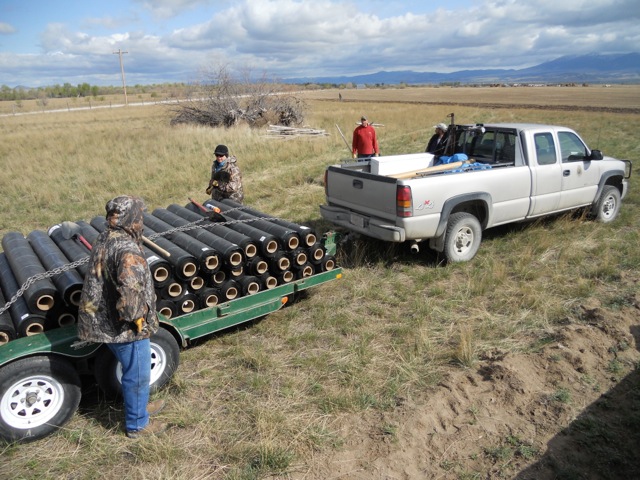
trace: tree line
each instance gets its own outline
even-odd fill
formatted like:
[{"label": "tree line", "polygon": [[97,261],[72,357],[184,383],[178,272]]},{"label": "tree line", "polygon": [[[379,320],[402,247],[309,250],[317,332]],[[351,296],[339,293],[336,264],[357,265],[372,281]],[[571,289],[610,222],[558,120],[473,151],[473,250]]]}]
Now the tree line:
[{"label": "tree line", "polygon": [[[64,98],[85,97],[95,97],[103,95],[112,95],[122,93],[122,87],[114,86],[103,86],[91,85],[87,82],[75,85],[68,83],[58,84],[51,86],[33,88],[25,87],[18,87],[12,88],[6,85],[0,86],[0,101],[15,101],[39,99]],[[128,93],[135,94],[140,94],[152,92],[167,87],[168,85],[135,85],[131,86],[127,86]],[[182,84],[171,84],[171,86],[178,87],[186,87]]]}]

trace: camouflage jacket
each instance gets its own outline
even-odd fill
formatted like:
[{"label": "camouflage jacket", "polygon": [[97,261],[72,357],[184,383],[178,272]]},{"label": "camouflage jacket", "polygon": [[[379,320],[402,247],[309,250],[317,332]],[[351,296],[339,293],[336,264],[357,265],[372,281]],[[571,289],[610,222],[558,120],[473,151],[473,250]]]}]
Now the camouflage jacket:
[{"label": "camouflage jacket", "polygon": [[220,170],[216,171],[216,161],[214,160],[211,170],[211,185],[214,181],[218,181],[218,186],[213,188],[211,195],[214,200],[220,200],[228,198],[242,204],[244,197],[242,182],[242,178],[240,170],[237,164],[237,160],[235,156],[229,156],[224,166]]},{"label": "camouflage jacket", "polygon": [[[138,197],[120,196],[107,203],[107,219],[108,229],[101,233],[93,246],[89,262],[89,267],[84,282],[79,310],[78,327],[79,339],[102,343],[122,343],[149,338],[159,327],[155,307],[156,297],[152,277],[141,246],[144,203]],[[138,334],[132,322],[140,317],[144,319],[142,331]]]}]

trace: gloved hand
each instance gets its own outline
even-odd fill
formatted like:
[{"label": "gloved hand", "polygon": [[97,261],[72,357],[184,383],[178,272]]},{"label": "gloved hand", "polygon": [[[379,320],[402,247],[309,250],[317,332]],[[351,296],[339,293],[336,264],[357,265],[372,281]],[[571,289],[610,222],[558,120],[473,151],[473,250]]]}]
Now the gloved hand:
[{"label": "gloved hand", "polygon": [[212,180],[209,185],[205,191],[207,194],[211,194],[211,193],[213,189],[214,188],[218,186],[218,184],[217,180]]},{"label": "gloved hand", "polygon": [[140,318],[136,319],[132,322],[137,333],[141,333],[143,329],[143,326],[144,320],[141,316]]}]

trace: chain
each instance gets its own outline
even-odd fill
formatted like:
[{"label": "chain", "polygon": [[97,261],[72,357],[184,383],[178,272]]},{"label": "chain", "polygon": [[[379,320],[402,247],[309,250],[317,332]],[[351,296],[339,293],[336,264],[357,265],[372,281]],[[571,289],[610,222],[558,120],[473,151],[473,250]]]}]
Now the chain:
[{"label": "chain", "polygon": [[90,261],[88,256],[75,261],[42,273],[36,274],[28,278],[12,297],[0,310],[0,315],[1,315],[22,296],[27,289],[37,282],[60,274],[82,265]]},{"label": "chain", "polygon": [[[7,311],[24,293],[30,287],[37,282],[60,274],[73,269],[86,263],[90,260],[88,256],[81,259],[45,272],[34,275],[28,278],[6,304],[0,308],[0,315]],[[273,217],[265,218],[261,217],[251,218],[253,219],[234,220],[222,222],[214,222],[206,224],[210,220],[204,217],[193,222],[161,232],[152,234],[148,238],[151,240],[178,232],[184,232],[198,228],[205,228],[219,226],[224,226],[242,223],[247,223],[258,220],[263,220],[270,221],[279,219]],[[225,211],[225,213],[246,209],[248,207],[237,207]]]}]

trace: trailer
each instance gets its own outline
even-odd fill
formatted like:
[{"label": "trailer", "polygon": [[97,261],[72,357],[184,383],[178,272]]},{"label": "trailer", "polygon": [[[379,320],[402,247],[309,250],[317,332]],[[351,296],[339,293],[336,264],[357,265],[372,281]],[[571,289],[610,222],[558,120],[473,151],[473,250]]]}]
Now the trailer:
[{"label": "trailer", "polygon": [[[100,388],[107,396],[117,396],[120,392],[121,367],[105,345],[78,340],[75,324],[20,338],[0,346],[0,438],[8,442],[29,442],[53,433],[72,418],[82,398],[80,375],[92,375]],[[151,392],[156,391],[168,382],[178,368],[180,351],[190,346],[193,341],[240,324],[261,318],[295,302],[304,290],[342,277],[342,270],[334,263],[323,271],[269,289],[175,317],[168,318],[159,314],[161,328],[151,339]],[[330,232],[324,235],[323,242],[328,256],[336,255],[335,234]]]}]

